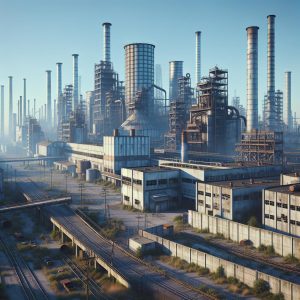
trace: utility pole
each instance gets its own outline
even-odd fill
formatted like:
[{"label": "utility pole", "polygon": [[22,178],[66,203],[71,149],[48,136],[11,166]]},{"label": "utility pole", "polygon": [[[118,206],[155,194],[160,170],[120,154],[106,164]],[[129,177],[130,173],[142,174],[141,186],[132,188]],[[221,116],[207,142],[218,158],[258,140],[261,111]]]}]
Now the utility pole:
[{"label": "utility pole", "polygon": [[52,191],[52,174],[53,170],[54,169],[50,168],[50,188]]},{"label": "utility pole", "polygon": [[106,193],[107,191],[105,187],[103,188],[104,198],[105,212],[105,221],[107,221],[107,210],[106,197]]},{"label": "utility pole", "polygon": [[85,188],[85,187],[84,183],[79,183],[80,198],[80,203],[81,209],[83,206],[83,191]]},{"label": "utility pole", "polygon": [[68,188],[67,183],[68,175],[66,171],[65,176],[65,192],[67,195],[68,192]]}]

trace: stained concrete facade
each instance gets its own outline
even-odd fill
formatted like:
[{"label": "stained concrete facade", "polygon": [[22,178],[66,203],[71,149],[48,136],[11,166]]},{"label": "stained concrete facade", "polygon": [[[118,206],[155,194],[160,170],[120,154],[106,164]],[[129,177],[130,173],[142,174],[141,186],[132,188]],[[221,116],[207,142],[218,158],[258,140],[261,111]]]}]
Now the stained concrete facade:
[{"label": "stained concrete facade", "polygon": [[157,235],[154,228],[148,228],[150,229],[138,231],[140,235],[156,242],[160,245],[165,254],[183,259],[189,263],[193,263],[204,268],[208,268],[212,272],[216,272],[219,267],[222,266],[227,277],[233,277],[246,284],[251,287],[254,287],[254,282],[258,279],[262,279],[268,282],[270,286],[270,291],[275,294],[281,292],[286,300],[300,299],[300,285],[286,280],[281,279],[245,266],[214,256],[205,252],[188,247]]},{"label": "stained concrete facade", "polygon": [[298,191],[292,192],[290,190],[291,185],[285,185],[276,187],[263,190],[263,222],[266,227],[290,234],[300,237],[300,194],[298,185],[297,184]]},{"label": "stained concrete facade", "polygon": [[292,255],[299,259],[300,259],[300,238],[295,237],[265,229],[254,227],[236,222],[200,213],[195,211],[189,210],[188,213],[188,223],[194,228],[207,231],[214,234],[222,234],[226,238],[238,243],[243,240],[250,240],[255,248],[262,245],[269,246],[273,246],[276,253],[282,256]]},{"label": "stained concrete facade", "polygon": [[121,173],[122,181],[122,200],[123,204],[144,211],[149,211],[158,212],[178,207],[180,204],[180,197],[179,170],[174,170],[158,167],[145,167],[143,168],[137,168],[133,169],[123,168]]},{"label": "stained concrete facade", "polygon": [[279,180],[271,178],[269,179],[252,179],[228,181],[224,181],[209,183],[196,182],[196,189],[197,194],[196,203],[196,211],[213,216],[218,216],[227,219],[242,222],[244,223],[248,221],[251,216],[255,216],[259,220],[261,220],[262,202],[262,190],[267,187],[271,186],[275,186],[279,184]]}]

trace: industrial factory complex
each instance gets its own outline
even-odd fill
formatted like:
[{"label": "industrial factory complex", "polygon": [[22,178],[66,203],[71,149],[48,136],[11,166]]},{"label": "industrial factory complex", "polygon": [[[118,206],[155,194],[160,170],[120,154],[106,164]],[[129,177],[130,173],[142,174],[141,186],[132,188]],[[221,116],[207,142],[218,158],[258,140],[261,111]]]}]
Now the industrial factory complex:
[{"label": "industrial factory complex", "polygon": [[[82,239],[78,232],[88,224],[88,218],[82,226],[76,223],[82,216],[76,211],[73,232],[63,220],[64,213],[71,215],[69,204],[63,204],[41,209],[41,213],[52,222],[54,230],[59,230],[63,244],[66,237],[71,240],[78,257],[80,249],[91,257],[114,278],[127,288],[141,284],[134,275],[125,273],[130,269],[107,260],[107,252],[131,259],[141,268],[145,268],[144,274],[150,272],[147,264],[133,259],[139,252],[152,253],[159,249],[166,255],[174,256],[215,273],[222,269],[227,278],[232,277],[254,289],[257,281],[264,280],[268,285],[270,293],[284,296],[281,298],[254,298],[259,299],[300,299],[299,262],[290,275],[278,266],[278,272],[271,272],[269,258],[267,269],[261,265],[242,262],[241,254],[234,260],[234,251],[222,254],[227,246],[204,238],[187,242],[190,231],[212,234],[237,243],[235,247],[271,247],[278,256],[290,256],[300,262],[300,125],[292,108],[297,99],[292,99],[292,73],[288,70],[280,75],[285,81],[285,89],[279,89],[275,82],[276,68],[275,59],[276,15],[267,15],[265,21],[266,36],[259,37],[259,26],[242,27],[247,43],[237,46],[245,49],[246,70],[239,70],[247,74],[246,106],[241,105],[240,96],[229,97],[230,71],[226,66],[212,65],[208,70],[203,69],[202,38],[206,33],[195,28],[195,46],[195,55],[193,72],[184,72],[184,60],[169,60],[168,87],[163,86],[161,67],[155,63],[155,54],[160,45],[142,42],[129,43],[115,50],[124,60],[125,74],[120,74],[115,68],[111,53],[111,40],[115,38],[113,34],[113,24],[105,21],[102,25],[102,59],[94,63],[92,90],[81,92],[80,54],[69,54],[72,61],[72,82],[65,82],[63,77],[64,65],[61,61],[45,72],[45,100],[42,106],[34,99],[28,99],[27,78],[22,81],[22,95],[18,96],[14,93],[15,79],[8,74],[7,86],[1,85],[0,102],[0,203],[5,197],[5,188],[18,182],[17,175],[5,165],[20,157],[24,163],[38,162],[39,168],[51,171],[51,190],[53,177],[61,176],[67,194],[67,181],[80,182],[82,203],[84,184],[96,189],[102,184],[118,191],[118,203],[129,213],[137,213],[141,220],[135,232],[126,231],[128,257],[116,240],[101,242],[104,248],[93,248],[97,240]],[[185,231],[178,234],[172,225],[164,223],[147,226],[147,215],[180,214],[183,224],[189,225]],[[180,295],[176,282],[172,291],[162,297],[154,293],[153,299],[219,299],[206,297],[208,292],[194,298]],[[267,48],[265,55],[267,83],[258,81],[259,57],[263,51],[262,42]],[[105,202],[105,221],[109,220],[111,211],[110,206]],[[259,99],[258,84],[266,90],[264,99]],[[210,242],[218,248],[201,247],[196,245]],[[19,183],[18,191],[27,195],[26,186]],[[153,293],[154,284],[144,285]],[[30,196],[24,197],[34,203]],[[105,201],[108,192],[105,187]],[[223,299],[241,299],[228,297]]]}]

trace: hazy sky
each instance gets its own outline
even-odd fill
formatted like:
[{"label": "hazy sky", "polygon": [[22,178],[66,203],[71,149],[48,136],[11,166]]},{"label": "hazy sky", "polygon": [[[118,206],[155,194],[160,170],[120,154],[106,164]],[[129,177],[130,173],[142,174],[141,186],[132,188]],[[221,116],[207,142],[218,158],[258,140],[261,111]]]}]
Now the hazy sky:
[{"label": "hazy sky", "polygon": [[14,110],[17,110],[17,99],[22,93],[23,78],[27,78],[27,97],[31,99],[36,98],[40,105],[46,102],[46,69],[52,70],[52,94],[55,98],[55,62],[63,62],[63,86],[72,82],[72,53],[79,53],[79,73],[82,79],[81,92],[93,89],[94,66],[102,57],[102,23],[107,21],[112,23],[111,36],[112,60],[116,71],[120,74],[120,78],[124,80],[124,45],[133,42],[146,42],[155,44],[155,62],[162,65],[164,88],[168,89],[168,62],[172,60],[184,60],[184,73],[190,72],[194,83],[195,63],[195,31],[202,30],[202,75],[206,75],[209,69],[216,65],[229,70],[229,98],[233,96],[235,91],[241,97],[242,103],[246,103],[246,26],[259,25],[259,109],[261,109],[263,96],[266,90],[267,26],[267,14],[276,14],[276,88],[284,89],[284,71],[292,71],[292,108],[300,113],[299,97],[300,93],[300,37],[299,33],[300,23],[300,0],[216,0],[212,1],[192,0],[62,0],[0,0],[0,84],[5,84],[5,94],[6,100],[8,95],[8,75],[14,76]]}]

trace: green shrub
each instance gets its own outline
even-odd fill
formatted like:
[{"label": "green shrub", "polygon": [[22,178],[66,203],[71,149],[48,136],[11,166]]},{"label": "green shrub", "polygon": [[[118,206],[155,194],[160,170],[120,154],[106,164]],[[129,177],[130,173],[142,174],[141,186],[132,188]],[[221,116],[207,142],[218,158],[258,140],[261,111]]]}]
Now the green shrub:
[{"label": "green shrub", "polygon": [[267,246],[265,252],[267,255],[271,255],[275,254],[275,250],[273,246],[272,245],[268,245],[270,246]]},{"label": "green shrub", "polygon": [[219,266],[216,271],[215,274],[216,274],[216,278],[221,278],[226,277],[225,275],[225,271],[223,266]]},{"label": "green shrub", "polygon": [[269,283],[262,279],[257,279],[259,280],[255,280],[253,288],[253,291],[255,295],[259,296],[263,294],[271,292],[270,291],[270,287]]},{"label": "green shrub", "polygon": [[249,226],[255,227],[259,227],[259,224],[255,216],[254,216],[250,217],[250,218],[247,223]]},{"label": "green shrub", "polygon": [[142,250],[142,249],[140,246],[136,251],[136,257],[141,258],[143,257]]},{"label": "green shrub", "polygon": [[178,224],[183,224],[183,216],[181,215],[177,215],[179,216],[175,216],[173,219],[174,222]]},{"label": "green shrub", "polygon": [[261,252],[262,252],[266,251],[267,247],[263,244],[262,244],[258,247],[258,251]]},{"label": "green shrub", "polygon": [[227,278],[227,282],[230,284],[238,284],[239,282],[240,281],[236,278],[231,276]]},{"label": "green shrub", "polygon": [[292,255],[293,254],[288,254],[284,259],[286,263],[299,263],[299,259]]}]

